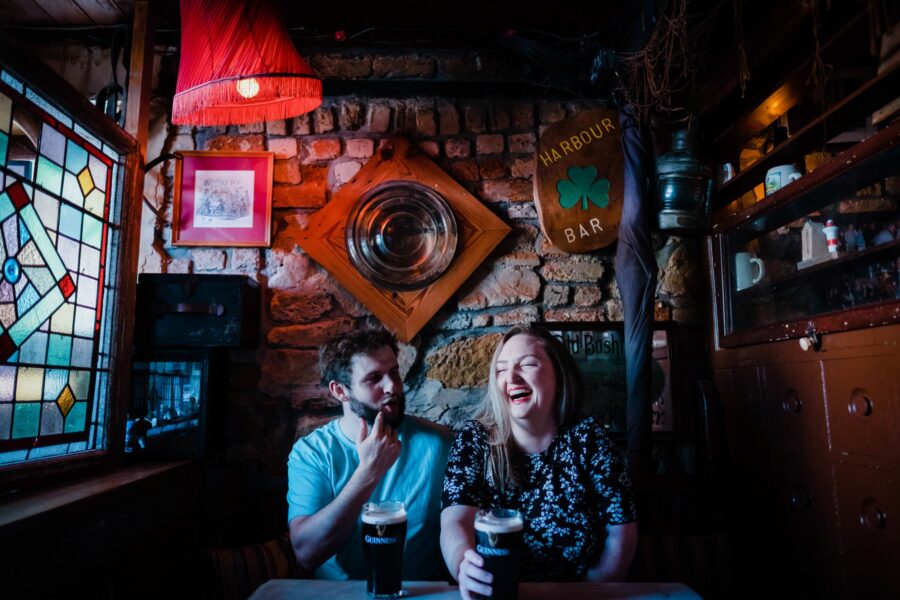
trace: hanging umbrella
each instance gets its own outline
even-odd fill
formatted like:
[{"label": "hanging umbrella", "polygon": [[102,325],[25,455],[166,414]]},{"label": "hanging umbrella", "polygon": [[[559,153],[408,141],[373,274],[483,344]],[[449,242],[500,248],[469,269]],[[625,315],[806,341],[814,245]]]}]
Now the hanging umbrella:
[{"label": "hanging umbrella", "polygon": [[624,333],[627,391],[626,421],[629,468],[634,473],[644,473],[649,469],[651,446],[651,384],[653,309],[657,276],[657,267],[650,236],[656,208],[649,193],[650,176],[653,172],[651,156],[632,105],[625,105],[620,112],[620,122],[625,168],[624,202],[615,263],[616,275],[624,310]]}]

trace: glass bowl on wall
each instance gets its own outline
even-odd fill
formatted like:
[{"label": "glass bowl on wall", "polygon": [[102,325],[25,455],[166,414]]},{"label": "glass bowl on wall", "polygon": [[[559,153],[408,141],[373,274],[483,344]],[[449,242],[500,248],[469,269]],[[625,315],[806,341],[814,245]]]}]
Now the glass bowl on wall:
[{"label": "glass bowl on wall", "polygon": [[437,279],[450,265],[456,253],[458,240],[457,225],[453,211],[442,196],[426,186],[410,181],[392,181],[375,187],[360,198],[351,210],[345,231],[346,243],[350,262],[368,281],[382,288],[401,291],[423,288]]}]

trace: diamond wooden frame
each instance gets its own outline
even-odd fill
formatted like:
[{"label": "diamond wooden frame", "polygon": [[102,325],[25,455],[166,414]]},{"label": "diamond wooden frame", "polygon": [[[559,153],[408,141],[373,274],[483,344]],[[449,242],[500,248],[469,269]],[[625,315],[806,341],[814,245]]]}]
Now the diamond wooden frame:
[{"label": "diamond wooden frame", "polygon": [[[326,206],[310,218],[308,226],[299,236],[298,243],[307,253],[330,273],[404,343],[409,342],[469,277],[512,229],[477,199],[403,137],[393,137],[380,148],[352,180],[345,184],[332,198]],[[415,181],[432,189],[445,199],[453,211],[458,223],[458,253],[446,271],[435,281],[420,289],[409,291],[395,291],[379,288],[368,281],[350,264],[345,239],[345,230],[350,212],[357,200],[370,190],[383,183],[398,180]]]}]

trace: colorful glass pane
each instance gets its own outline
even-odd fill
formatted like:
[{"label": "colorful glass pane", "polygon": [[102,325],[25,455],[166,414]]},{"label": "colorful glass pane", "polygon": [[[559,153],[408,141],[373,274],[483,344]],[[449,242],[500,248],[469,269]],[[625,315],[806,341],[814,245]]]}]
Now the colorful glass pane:
[{"label": "colorful glass pane", "polygon": [[46,363],[48,339],[48,335],[43,332],[34,332],[24,343],[21,347],[19,354],[19,362],[29,364],[42,364]]},{"label": "colorful glass pane", "polygon": [[58,219],[60,203],[51,196],[41,191],[35,192],[34,205],[39,217],[45,228],[49,231],[56,231],[58,226]]},{"label": "colorful glass pane", "polygon": [[0,440],[6,440],[10,439],[11,433],[12,412],[13,404],[9,403],[0,403]]},{"label": "colorful glass pane", "polygon": [[66,141],[64,135],[49,125],[45,123],[42,128],[40,143],[40,152],[58,165],[62,165],[64,160]]},{"label": "colorful glass pane", "polygon": [[63,416],[56,404],[49,402],[43,402],[40,426],[40,436],[59,434],[63,432]]},{"label": "colorful glass pane", "polygon": [[64,175],[64,181],[62,195],[64,199],[79,207],[83,206],[84,202],[84,194],[78,179],[76,175],[66,171]]},{"label": "colorful glass pane", "polygon": [[62,168],[45,157],[42,156],[38,158],[38,164],[36,178],[36,183],[48,191],[55,194],[59,194],[61,190],[63,172]]},{"label": "colorful glass pane", "polygon": [[87,410],[87,403],[83,402],[76,402],[65,419],[65,433],[71,433],[83,431],[85,425]]},{"label": "colorful glass pane", "polygon": [[55,313],[51,319],[50,330],[53,332],[68,334],[72,334],[75,309],[73,303],[67,302]]},{"label": "colorful glass pane", "polygon": [[12,439],[33,438],[38,434],[38,430],[40,413],[40,403],[36,402],[17,402],[15,406],[13,418],[13,424]]},{"label": "colorful glass pane", "polygon": [[[116,177],[119,155],[76,123],[40,94],[4,72],[0,84],[0,364],[0,465],[104,448],[108,388],[95,382],[105,382],[112,339],[108,333],[101,337],[98,324],[108,320],[116,302],[107,296],[115,291],[115,247],[103,243],[105,234],[116,231],[119,215]],[[4,164],[13,124],[31,133],[33,155],[14,164]]]},{"label": "colorful glass pane", "polygon": [[89,158],[89,168],[94,185],[101,191],[105,191],[108,173],[108,166],[95,156],[91,155]]},{"label": "colorful glass pane", "polygon": [[88,152],[82,147],[75,144],[72,140],[68,140],[67,145],[65,166],[67,170],[74,174],[79,172],[87,167],[88,159]]},{"label": "colorful glass pane", "polygon": [[21,94],[24,90],[24,86],[22,82],[17,78],[7,71],[3,70],[4,71],[0,71],[0,80],[8,85],[13,89]]}]

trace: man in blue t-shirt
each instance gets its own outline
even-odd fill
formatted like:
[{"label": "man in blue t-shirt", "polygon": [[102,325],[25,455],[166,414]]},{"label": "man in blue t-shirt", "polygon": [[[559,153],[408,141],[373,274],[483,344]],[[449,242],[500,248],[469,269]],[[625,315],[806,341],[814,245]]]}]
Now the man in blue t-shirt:
[{"label": "man in blue t-shirt", "polygon": [[291,542],[299,565],[321,579],[365,579],[360,518],[363,503],[387,500],[404,501],[407,507],[408,525],[403,568],[403,580],[435,580],[447,577],[439,546],[440,502],[443,475],[452,435],[447,428],[404,414],[405,402],[398,364],[396,339],[385,330],[364,330],[349,333],[329,341],[320,350],[321,372],[332,396],[341,402],[344,415],[295,442],[288,459],[288,516]]}]

